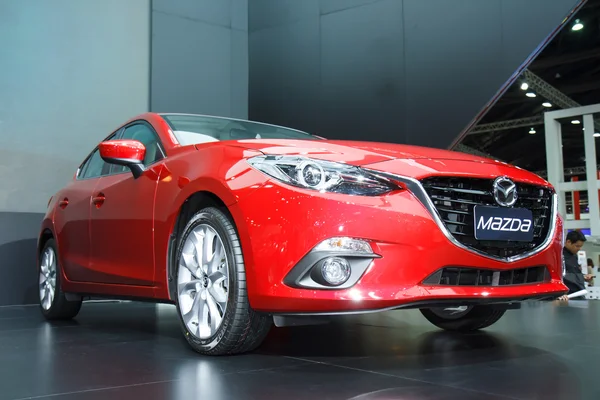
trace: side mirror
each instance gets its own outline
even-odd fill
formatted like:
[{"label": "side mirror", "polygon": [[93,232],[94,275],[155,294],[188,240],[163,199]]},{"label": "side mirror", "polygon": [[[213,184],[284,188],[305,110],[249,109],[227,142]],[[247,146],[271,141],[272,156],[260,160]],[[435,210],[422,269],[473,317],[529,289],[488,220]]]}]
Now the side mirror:
[{"label": "side mirror", "polygon": [[145,147],[141,142],[134,140],[111,140],[100,143],[99,148],[101,158],[106,162],[112,164],[121,165],[129,167],[136,179],[144,172],[145,168],[143,162],[146,151]]}]

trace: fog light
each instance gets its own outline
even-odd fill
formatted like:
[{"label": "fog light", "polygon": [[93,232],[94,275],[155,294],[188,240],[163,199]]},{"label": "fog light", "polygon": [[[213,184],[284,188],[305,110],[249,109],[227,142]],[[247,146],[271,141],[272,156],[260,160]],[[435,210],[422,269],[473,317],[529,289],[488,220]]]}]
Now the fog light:
[{"label": "fog light", "polygon": [[338,286],[344,283],[349,279],[351,272],[351,268],[349,263],[346,259],[338,257],[329,257],[322,263],[321,268],[322,275],[326,282],[334,286]]}]

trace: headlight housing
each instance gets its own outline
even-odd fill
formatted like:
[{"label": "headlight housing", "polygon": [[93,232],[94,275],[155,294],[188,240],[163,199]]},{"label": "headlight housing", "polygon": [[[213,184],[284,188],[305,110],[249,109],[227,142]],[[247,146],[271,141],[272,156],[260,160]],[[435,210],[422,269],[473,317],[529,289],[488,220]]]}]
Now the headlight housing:
[{"label": "headlight housing", "polygon": [[322,192],[329,192],[353,195],[376,196],[400,189],[401,188],[388,180],[374,175],[358,167],[341,163],[319,160],[298,156],[264,155],[248,159],[249,163],[256,169],[282,182],[298,187],[315,190]]}]

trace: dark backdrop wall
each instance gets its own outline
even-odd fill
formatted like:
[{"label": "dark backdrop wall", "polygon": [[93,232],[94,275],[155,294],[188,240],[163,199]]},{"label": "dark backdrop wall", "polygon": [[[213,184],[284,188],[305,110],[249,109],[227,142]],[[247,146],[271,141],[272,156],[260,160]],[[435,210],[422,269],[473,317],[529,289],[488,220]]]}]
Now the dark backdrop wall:
[{"label": "dark backdrop wall", "polygon": [[247,118],[248,112],[248,0],[152,0],[151,79],[151,111],[164,112],[198,113]]},{"label": "dark backdrop wall", "polygon": [[291,126],[331,138],[368,140],[414,144],[445,148],[461,132],[528,57],[561,22],[577,4],[578,0],[253,0],[249,4],[250,95],[249,114],[252,119]]}]

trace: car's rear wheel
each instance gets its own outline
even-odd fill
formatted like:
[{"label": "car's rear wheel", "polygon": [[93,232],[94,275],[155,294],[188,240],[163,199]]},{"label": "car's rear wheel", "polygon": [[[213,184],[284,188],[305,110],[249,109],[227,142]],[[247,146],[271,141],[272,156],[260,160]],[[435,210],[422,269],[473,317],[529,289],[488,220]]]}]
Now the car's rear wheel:
[{"label": "car's rear wheel", "polygon": [[69,301],[61,288],[61,272],[57,249],[54,239],[50,239],[45,242],[39,257],[38,268],[39,277],[38,281],[39,297],[40,306],[43,314],[48,320],[53,320],[72,319],[79,313],[82,304],[82,300],[74,301]]},{"label": "car's rear wheel", "polygon": [[453,331],[467,332],[474,331],[486,328],[494,324],[503,316],[506,311],[505,309],[478,305],[480,306],[466,306],[456,307],[436,308],[420,309],[421,312],[429,322],[442,329]]},{"label": "car's rear wheel", "polygon": [[272,323],[270,316],[255,312],[250,306],[246,288],[246,272],[239,238],[230,217],[215,207],[210,207],[201,210],[193,216],[187,224],[179,241],[176,269],[177,295],[177,306],[181,324],[187,341],[196,352],[208,355],[221,355],[242,353],[254,350],[260,345],[270,330]]}]

